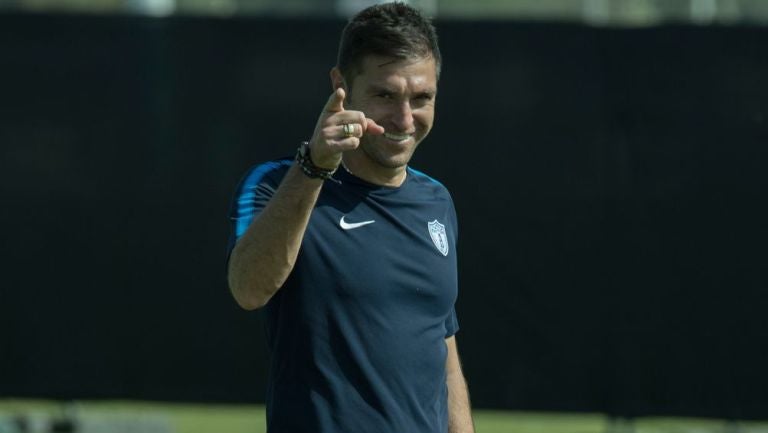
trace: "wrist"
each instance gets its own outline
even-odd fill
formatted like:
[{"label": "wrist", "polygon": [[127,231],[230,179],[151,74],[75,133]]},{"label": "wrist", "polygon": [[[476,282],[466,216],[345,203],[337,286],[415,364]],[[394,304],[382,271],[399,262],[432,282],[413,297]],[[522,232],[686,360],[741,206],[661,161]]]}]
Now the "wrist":
[{"label": "wrist", "polygon": [[302,142],[297,151],[295,160],[300,169],[307,177],[323,179],[323,180],[332,179],[333,174],[335,173],[338,167],[332,168],[332,169],[316,166],[312,158],[310,147],[308,142]]}]

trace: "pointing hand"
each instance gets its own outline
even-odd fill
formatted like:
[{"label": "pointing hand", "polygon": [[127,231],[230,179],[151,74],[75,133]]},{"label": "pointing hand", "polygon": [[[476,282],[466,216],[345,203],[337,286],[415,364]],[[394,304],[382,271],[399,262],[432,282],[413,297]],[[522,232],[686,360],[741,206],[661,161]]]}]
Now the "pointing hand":
[{"label": "pointing hand", "polygon": [[314,132],[309,144],[313,163],[319,167],[329,169],[335,169],[340,163],[343,152],[355,149],[359,146],[361,137],[365,134],[379,135],[384,133],[384,128],[377,124],[374,120],[367,118],[362,111],[344,110],[344,101],[346,97],[345,89],[337,88],[329,98],[319,118]]}]

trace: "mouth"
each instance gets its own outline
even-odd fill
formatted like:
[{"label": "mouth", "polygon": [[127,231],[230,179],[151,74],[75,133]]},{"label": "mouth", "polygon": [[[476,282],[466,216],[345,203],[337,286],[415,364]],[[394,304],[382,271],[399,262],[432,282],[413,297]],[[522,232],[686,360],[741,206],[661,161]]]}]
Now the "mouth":
[{"label": "mouth", "polygon": [[385,132],[384,137],[390,140],[398,142],[402,142],[407,140],[411,138],[413,136],[410,134],[406,134],[396,133]]}]

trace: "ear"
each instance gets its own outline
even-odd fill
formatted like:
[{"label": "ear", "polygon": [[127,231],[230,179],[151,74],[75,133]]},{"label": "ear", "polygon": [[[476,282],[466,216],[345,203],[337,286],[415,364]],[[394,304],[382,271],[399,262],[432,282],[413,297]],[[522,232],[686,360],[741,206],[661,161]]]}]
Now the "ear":
[{"label": "ear", "polygon": [[339,88],[343,88],[346,92],[348,89],[346,85],[342,74],[337,66],[336,66],[331,69],[330,74],[332,85],[333,91]]}]

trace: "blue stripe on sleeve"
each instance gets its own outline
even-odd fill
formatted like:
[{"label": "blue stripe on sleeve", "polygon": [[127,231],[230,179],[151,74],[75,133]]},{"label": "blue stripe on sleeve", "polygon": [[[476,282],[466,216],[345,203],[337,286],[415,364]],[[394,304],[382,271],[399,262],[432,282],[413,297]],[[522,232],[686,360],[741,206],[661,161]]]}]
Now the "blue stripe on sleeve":
[{"label": "blue stripe on sleeve", "polygon": [[248,175],[242,183],[236,201],[236,206],[232,217],[235,224],[234,234],[236,239],[242,236],[250,225],[255,215],[255,200],[257,196],[255,191],[268,173],[291,163],[289,161],[282,160],[264,163],[258,166],[252,171]]}]

